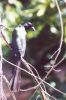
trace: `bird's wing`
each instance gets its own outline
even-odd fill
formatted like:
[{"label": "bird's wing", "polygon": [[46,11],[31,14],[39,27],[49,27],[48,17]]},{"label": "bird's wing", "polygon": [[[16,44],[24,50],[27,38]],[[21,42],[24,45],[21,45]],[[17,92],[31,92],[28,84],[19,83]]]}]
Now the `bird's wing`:
[{"label": "bird's wing", "polygon": [[18,36],[16,40],[19,52],[20,53],[22,57],[24,57],[26,46],[26,39],[20,39]]}]

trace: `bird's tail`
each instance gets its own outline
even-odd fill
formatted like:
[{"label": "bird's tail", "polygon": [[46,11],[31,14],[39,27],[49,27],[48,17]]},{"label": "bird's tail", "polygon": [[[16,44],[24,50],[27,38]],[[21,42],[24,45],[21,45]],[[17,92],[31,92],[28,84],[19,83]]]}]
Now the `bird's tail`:
[{"label": "bird's tail", "polygon": [[[21,73],[20,69],[17,68],[14,73],[12,78],[10,82],[11,86],[11,91],[12,89],[15,93],[16,92],[20,90],[20,83],[21,77]],[[18,61],[16,65],[19,66],[21,65],[21,61]]]},{"label": "bird's tail", "polygon": [[15,74],[14,74],[10,81],[11,90],[13,90],[13,86],[15,77]]}]

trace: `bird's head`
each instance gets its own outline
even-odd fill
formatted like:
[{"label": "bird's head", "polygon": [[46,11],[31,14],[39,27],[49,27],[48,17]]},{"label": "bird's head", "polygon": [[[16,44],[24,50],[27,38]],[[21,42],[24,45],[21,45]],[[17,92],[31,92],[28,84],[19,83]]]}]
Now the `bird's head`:
[{"label": "bird's head", "polygon": [[35,29],[32,23],[30,22],[26,22],[28,23],[21,24],[25,27],[26,31],[28,29],[33,29],[31,30],[35,31]]}]

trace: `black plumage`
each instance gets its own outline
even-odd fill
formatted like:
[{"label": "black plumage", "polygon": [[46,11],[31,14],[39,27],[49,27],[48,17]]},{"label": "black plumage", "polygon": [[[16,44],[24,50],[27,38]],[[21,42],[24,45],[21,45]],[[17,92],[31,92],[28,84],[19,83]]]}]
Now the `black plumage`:
[{"label": "black plumage", "polygon": [[[21,65],[21,57],[24,57],[26,48],[26,30],[29,29],[35,30],[35,29],[32,24],[33,23],[28,22],[24,24],[21,24],[17,27],[15,28],[12,34],[12,37],[11,46],[13,54],[13,58],[15,59],[15,64],[19,66]],[[14,68],[13,70],[13,74],[12,78],[10,82],[11,86],[11,89],[15,91],[19,91],[20,87],[18,80],[18,78],[21,78],[20,69],[18,69]]]}]

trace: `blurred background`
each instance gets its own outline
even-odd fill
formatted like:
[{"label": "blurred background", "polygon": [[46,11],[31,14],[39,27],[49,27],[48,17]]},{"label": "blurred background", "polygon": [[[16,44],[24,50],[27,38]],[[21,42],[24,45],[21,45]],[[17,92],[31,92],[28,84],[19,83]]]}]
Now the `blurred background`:
[{"label": "blurred background", "polygon": [[[60,41],[61,32],[60,21],[59,14],[55,4],[54,0],[0,0],[0,14],[2,17],[2,22],[8,29],[9,30],[4,30],[3,32],[6,38],[9,43],[11,42],[12,34],[13,29],[21,23],[28,22],[28,21],[32,22],[36,30],[35,32],[29,31],[27,31],[27,45],[25,57],[26,60],[33,65],[34,65],[42,79],[46,75],[46,71],[48,71],[48,67],[49,67],[48,63],[50,62],[50,58],[54,51],[58,49]],[[66,92],[66,58],[62,63],[58,65],[57,69],[61,69],[61,72],[57,72],[53,71],[46,81],[50,83],[50,84],[64,92]],[[57,61],[58,62],[66,53],[65,54],[66,50],[66,0],[58,0],[59,5],[62,13],[63,18],[64,32],[64,39],[62,49]],[[52,95],[58,99],[56,100],[66,100],[66,97],[55,91],[51,88],[47,87],[47,91]],[[10,49],[9,49],[3,39],[3,55],[6,59],[11,60],[11,53]],[[3,68],[4,72],[8,78],[10,71],[10,70],[7,64],[5,63],[4,62],[3,66],[7,66]],[[40,95],[40,99],[37,100],[42,100],[40,92],[36,92],[34,96],[29,100],[36,100],[37,95]],[[25,99],[24,97],[24,100],[28,100],[30,99]],[[52,99],[48,99],[46,100],[50,100]],[[29,80],[29,79],[30,78],[26,79]],[[8,74],[7,72],[8,70]],[[22,99],[23,100],[23,96]],[[20,98],[19,100],[21,100]],[[26,93],[25,94],[26,96]]]}]

